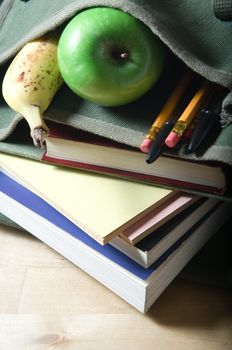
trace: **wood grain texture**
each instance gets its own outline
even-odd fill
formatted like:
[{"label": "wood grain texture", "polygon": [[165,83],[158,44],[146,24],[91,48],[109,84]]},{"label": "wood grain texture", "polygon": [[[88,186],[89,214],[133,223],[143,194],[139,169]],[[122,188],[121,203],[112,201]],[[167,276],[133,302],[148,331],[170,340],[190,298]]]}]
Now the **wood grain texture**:
[{"label": "wood grain texture", "polygon": [[232,346],[232,299],[229,291],[202,285],[176,278],[160,297],[146,315],[141,314],[113,293],[75,266],[28,233],[0,226],[0,350],[7,350],[98,350],[141,350],[145,349],[178,350],[197,350],[201,349],[210,350],[230,350]]}]

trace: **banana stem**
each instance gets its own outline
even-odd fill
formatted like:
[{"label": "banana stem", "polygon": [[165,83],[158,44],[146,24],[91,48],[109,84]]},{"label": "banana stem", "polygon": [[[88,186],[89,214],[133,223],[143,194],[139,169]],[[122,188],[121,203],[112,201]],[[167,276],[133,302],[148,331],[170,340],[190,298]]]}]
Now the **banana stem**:
[{"label": "banana stem", "polygon": [[29,125],[29,126],[32,133],[35,128],[41,128],[45,130],[46,131],[48,131],[48,128],[43,119],[43,114],[42,114],[39,106],[37,105],[28,105],[23,112],[23,116],[24,116]]}]

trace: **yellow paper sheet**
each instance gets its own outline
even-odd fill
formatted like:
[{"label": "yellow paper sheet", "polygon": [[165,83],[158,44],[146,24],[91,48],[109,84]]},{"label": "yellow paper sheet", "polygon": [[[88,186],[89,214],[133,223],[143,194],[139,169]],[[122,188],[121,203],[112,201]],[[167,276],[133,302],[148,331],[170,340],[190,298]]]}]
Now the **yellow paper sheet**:
[{"label": "yellow paper sheet", "polygon": [[114,236],[120,233],[120,228],[124,228],[129,226],[137,216],[150,210],[174,194],[174,191],[160,188],[150,185],[128,181],[124,179],[115,178],[81,171],[74,169],[51,165],[36,161],[5,154],[0,154],[0,161],[1,169],[40,196],[95,239],[103,244],[110,240]]}]

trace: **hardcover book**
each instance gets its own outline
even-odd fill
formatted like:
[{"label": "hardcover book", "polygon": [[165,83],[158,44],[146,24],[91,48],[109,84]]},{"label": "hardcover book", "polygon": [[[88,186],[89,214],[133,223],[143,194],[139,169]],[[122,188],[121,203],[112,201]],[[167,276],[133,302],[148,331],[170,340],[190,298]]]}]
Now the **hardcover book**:
[{"label": "hardcover book", "polygon": [[133,147],[128,147],[124,145],[105,138],[75,129],[71,127],[54,123],[49,123],[50,129],[49,135],[46,139],[46,150],[42,158],[43,161],[59,165],[68,166],[85,170],[108,174],[114,176],[166,186],[170,185],[188,190],[200,191],[218,194],[224,194],[227,188],[227,177],[225,167],[219,162],[197,162],[193,160],[180,158],[173,156],[160,156],[153,164],[147,164],[145,160],[146,156],[137,148]]}]

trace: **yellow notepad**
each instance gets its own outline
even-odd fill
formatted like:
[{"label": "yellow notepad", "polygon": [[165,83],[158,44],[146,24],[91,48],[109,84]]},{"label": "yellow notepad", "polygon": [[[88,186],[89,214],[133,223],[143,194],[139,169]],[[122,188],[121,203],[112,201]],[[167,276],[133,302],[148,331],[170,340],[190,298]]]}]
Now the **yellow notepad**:
[{"label": "yellow notepad", "polygon": [[1,170],[5,172],[9,175],[40,196],[88,234],[102,244],[106,243],[115,236],[121,233],[126,228],[175,194],[177,192],[170,190],[156,187],[152,185],[144,184],[97,174],[80,171],[74,169],[56,166],[6,154],[0,154],[0,162]]}]

